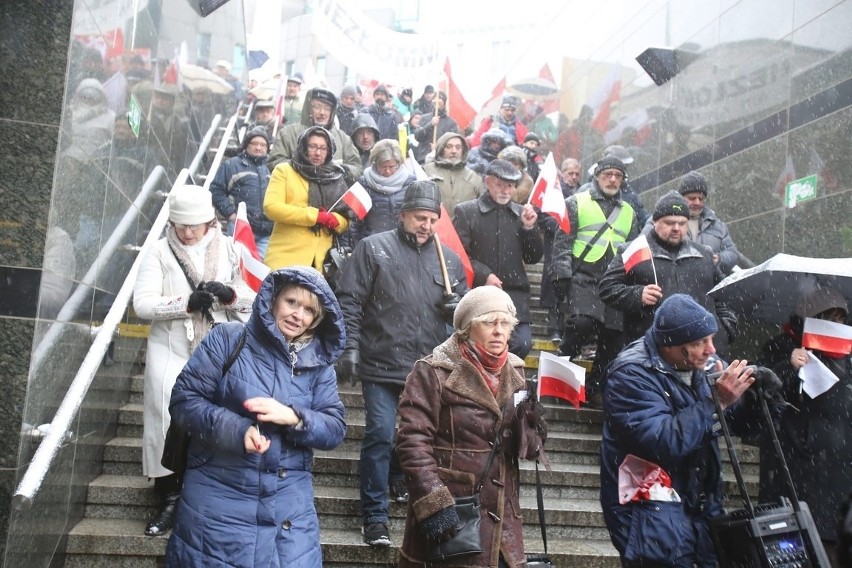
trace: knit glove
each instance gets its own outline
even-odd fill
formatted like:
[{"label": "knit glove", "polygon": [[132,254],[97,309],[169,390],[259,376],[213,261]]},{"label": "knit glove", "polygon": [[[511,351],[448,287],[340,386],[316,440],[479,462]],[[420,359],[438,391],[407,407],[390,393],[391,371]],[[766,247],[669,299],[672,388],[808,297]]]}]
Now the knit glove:
[{"label": "knit glove", "polygon": [[419,529],[424,538],[428,542],[444,542],[451,539],[455,535],[457,531],[456,527],[461,523],[458,514],[452,505],[439,511],[419,523]]},{"label": "knit glove", "polygon": [[215,299],[214,295],[203,288],[203,284],[199,284],[199,289],[198,289],[190,294],[187,305],[187,312],[191,313],[206,310],[211,308]]},{"label": "knit glove", "polygon": [[234,289],[231,288],[220,282],[214,281],[206,282],[205,289],[211,293],[223,303],[226,304],[230,304],[234,299],[236,295]]},{"label": "knit glove", "polygon": [[333,215],[335,214],[330,213],[323,208],[320,208],[318,212],[317,219],[316,223],[332,231],[336,229],[340,224],[339,220]]}]

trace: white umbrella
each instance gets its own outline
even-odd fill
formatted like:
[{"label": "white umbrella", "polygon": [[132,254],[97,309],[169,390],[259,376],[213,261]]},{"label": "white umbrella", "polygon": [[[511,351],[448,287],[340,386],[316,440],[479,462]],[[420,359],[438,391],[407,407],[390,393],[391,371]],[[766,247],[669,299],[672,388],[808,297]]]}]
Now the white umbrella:
[{"label": "white umbrella", "polygon": [[208,88],[215,94],[230,94],[234,91],[234,87],[211,70],[196,65],[188,64],[184,64],[179,67],[182,83],[190,91],[202,88]]},{"label": "white umbrella", "polygon": [[743,318],[778,324],[786,322],[793,313],[798,301],[817,288],[834,288],[848,300],[852,299],[852,258],[811,258],[779,253],[758,266],[733,273],[708,292]]}]

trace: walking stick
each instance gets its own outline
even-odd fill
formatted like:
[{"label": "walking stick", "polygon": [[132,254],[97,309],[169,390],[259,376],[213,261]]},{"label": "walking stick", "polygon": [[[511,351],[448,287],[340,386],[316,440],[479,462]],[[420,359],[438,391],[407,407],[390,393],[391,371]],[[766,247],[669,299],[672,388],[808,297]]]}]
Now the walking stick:
[{"label": "walking stick", "polygon": [[443,252],[441,244],[440,239],[437,233],[434,236],[434,240],[436,247],[443,278],[446,292],[448,295],[453,293],[450,282]]}]

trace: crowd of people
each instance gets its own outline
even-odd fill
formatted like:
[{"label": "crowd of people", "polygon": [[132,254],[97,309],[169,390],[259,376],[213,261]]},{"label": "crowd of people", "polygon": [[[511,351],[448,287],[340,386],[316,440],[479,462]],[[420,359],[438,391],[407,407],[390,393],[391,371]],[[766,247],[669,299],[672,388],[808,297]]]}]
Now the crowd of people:
[{"label": "crowd of people", "polygon": [[[161,535],[174,526],[167,550],[167,566],[257,565],[259,558],[278,557],[278,565],[322,565],[311,477],[313,449],[331,450],[342,441],[347,427],[336,381],[360,384],[366,413],[359,468],[363,542],[372,547],[390,547],[389,503],[408,503],[400,566],[443,565],[428,553],[433,544],[454,538],[458,519],[453,500],[477,494],[481,499],[483,551],[463,562],[497,568],[525,563],[518,491],[519,459],[535,460],[547,437],[541,412],[520,412],[531,401],[523,364],[532,346],[532,295],[526,266],[543,261],[541,307],[547,309],[548,335],[564,357],[591,359],[585,406],[604,411],[601,500],[608,529],[625,566],[714,566],[715,560],[708,520],[722,512],[718,417],[711,390],[723,411],[747,412],[746,391],[781,391],[806,413],[775,407],[798,484],[817,515],[820,534],[830,549],[836,539],[831,515],[852,483],[846,434],[813,438],[821,430],[848,423],[852,361],[849,355],[802,351],[801,327],[804,317],[848,321],[848,300],[822,288],[791,316],[788,333],[767,346],[759,361],[768,371],[756,372],[736,356],[737,314],[707,292],[735,269],[741,258],[726,225],[707,204],[711,185],[700,172],[690,172],[647,210],[629,185],[630,149],[613,144],[596,156],[586,183],[581,148],[567,144],[558,164],[570,230],[526,201],[541,164],[541,140],[514,115],[521,102],[511,95],[473,132],[463,132],[446,113],[446,95],[428,86],[416,101],[410,88],[393,97],[384,85],[373,90],[373,104],[362,105],[359,87],[301,89],[301,75],[288,78],[288,113],[277,117],[263,101],[251,101],[239,150],[219,168],[209,191],[189,185],[170,194],[170,228],[141,269],[134,302],[139,315],[154,320],[146,370],[145,475],[153,479],[164,508],[146,527],[146,535]],[[619,502],[618,468],[629,454],[664,467],[681,501],[653,511],[640,502]],[[228,235],[242,202],[261,255],[271,272],[256,295],[245,289]],[[796,372],[811,356],[826,360],[843,382],[818,401],[803,400]],[[159,465],[169,418],[191,435],[187,470],[182,476]],[[448,215],[473,269],[470,281],[458,253],[434,237],[442,215]],[[846,461],[817,491],[808,491],[809,462],[839,458]],[[373,203],[363,219],[340,199],[356,181]],[[329,251],[341,246],[350,252],[332,289],[324,277]],[[761,461],[762,496],[779,497],[776,463]],[[628,266],[623,254],[637,238],[645,239],[653,262]],[[407,146],[430,179],[416,179],[403,152]],[[521,430],[537,437],[534,444],[516,443]]]}]

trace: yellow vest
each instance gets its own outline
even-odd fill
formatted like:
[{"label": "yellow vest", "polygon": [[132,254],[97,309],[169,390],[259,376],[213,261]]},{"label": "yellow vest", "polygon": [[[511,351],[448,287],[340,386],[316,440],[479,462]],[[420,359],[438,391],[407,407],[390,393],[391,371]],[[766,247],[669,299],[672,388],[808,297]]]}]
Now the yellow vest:
[{"label": "yellow vest", "polygon": [[[601,207],[591,196],[589,190],[576,194],[578,221],[578,227],[573,247],[573,258],[579,258],[597,233],[607,220]],[[631,205],[626,202],[622,201],[621,210],[613,225],[603,232],[599,238],[594,242],[585,257],[583,262],[595,263],[605,256],[608,247],[615,251],[617,245],[625,242],[630,231],[634,215],[634,211]]]}]

